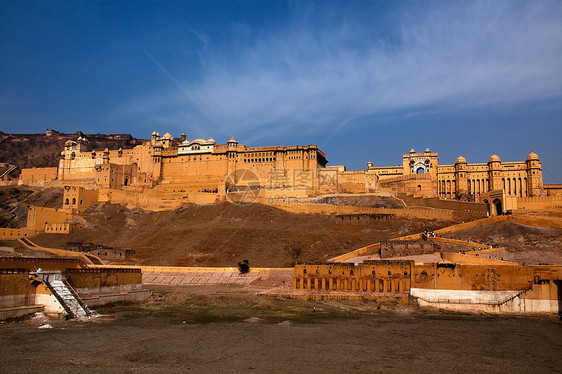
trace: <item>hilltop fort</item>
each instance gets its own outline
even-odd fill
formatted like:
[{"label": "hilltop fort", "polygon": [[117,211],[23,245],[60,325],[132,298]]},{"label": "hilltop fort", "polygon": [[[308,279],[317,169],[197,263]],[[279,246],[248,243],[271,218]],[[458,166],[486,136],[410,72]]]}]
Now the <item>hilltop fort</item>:
[{"label": "hilltop fort", "polygon": [[[494,153],[486,163],[470,163],[461,155],[451,164],[440,164],[438,152],[409,150],[399,166],[378,166],[368,161],[364,170],[349,171],[344,165],[329,166],[327,155],[315,145],[248,147],[233,137],[221,143],[211,139],[189,139],[185,133],[178,137],[152,132],[150,139],[140,140],[126,134],[62,134],[50,129],[45,134],[27,135],[1,134],[0,143],[16,155],[4,158],[0,171],[2,190],[2,219],[9,227],[0,228],[0,240],[19,240],[19,250],[56,258],[71,257],[73,262],[0,257],[0,277],[13,278],[12,267],[22,267],[15,274],[28,274],[41,289],[15,284],[0,300],[15,300],[10,292],[23,293],[28,301],[58,296],[49,281],[51,274],[30,271],[33,267],[49,268],[57,279],[71,279],[66,288],[76,287],[88,299],[113,301],[111,292],[121,292],[118,301],[149,297],[141,285],[239,284],[244,285],[269,284],[275,286],[262,294],[309,300],[372,300],[405,303],[413,296],[419,305],[459,311],[514,313],[554,313],[560,311],[560,255],[562,185],[543,185],[541,160],[531,151],[523,161],[503,161]],[[293,248],[294,269],[260,268],[241,275],[231,266],[243,257],[260,266],[286,266],[288,247]],[[75,314],[61,301],[45,305],[48,312],[87,315],[87,307]],[[37,147],[44,163],[33,164],[37,154],[23,161],[16,156],[30,147]],[[107,295],[92,295],[88,285],[108,282]],[[192,268],[185,265],[230,266],[223,268]],[[20,193],[29,204],[23,217]],[[106,268],[109,262],[120,266]]]}]

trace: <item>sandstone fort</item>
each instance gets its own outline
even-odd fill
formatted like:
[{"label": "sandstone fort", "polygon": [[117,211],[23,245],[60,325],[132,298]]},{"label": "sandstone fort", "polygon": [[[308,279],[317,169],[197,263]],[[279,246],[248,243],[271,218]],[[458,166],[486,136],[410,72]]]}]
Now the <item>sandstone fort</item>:
[{"label": "sandstone fort", "polygon": [[[19,245],[50,258],[3,257],[1,276],[9,279],[13,287],[4,291],[3,305],[17,314],[40,309],[49,313],[80,317],[89,315],[91,306],[115,301],[142,300],[150,295],[143,285],[235,284],[246,285],[284,279],[283,283],[262,292],[264,296],[275,296],[308,300],[368,300],[407,304],[412,296],[421,307],[493,313],[559,313],[562,272],[556,256],[550,262],[528,261],[521,250],[515,256],[507,246],[494,245],[484,236],[471,240],[472,232],[497,225],[521,225],[545,231],[557,238],[562,227],[558,212],[562,205],[562,185],[543,185],[541,160],[536,153],[531,152],[520,161],[502,161],[497,154],[490,155],[487,163],[470,163],[461,155],[452,163],[440,164],[438,153],[427,148],[421,153],[412,149],[402,156],[399,166],[382,166],[367,162],[364,170],[350,171],[343,165],[329,165],[327,155],[315,145],[248,147],[233,137],[222,143],[212,139],[189,139],[185,133],[178,137],[154,131],[148,140],[137,140],[126,134],[107,135],[63,134],[50,130],[39,139],[57,139],[65,144],[57,152],[57,166],[21,168],[5,162],[2,174],[2,185],[62,191],[59,208],[36,205],[29,206],[25,226],[0,228],[0,239],[19,241]],[[80,240],[80,235],[99,230],[92,220],[105,203],[129,211],[170,212],[190,207],[234,206],[244,210],[250,203],[310,220],[326,217],[330,223],[344,227],[362,227],[360,236],[375,227],[411,220],[425,223],[429,230],[390,236],[385,240],[353,248],[336,248],[328,259],[311,250],[308,255],[314,262],[299,263],[301,247],[295,245],[295,268],[255,267],[247,274],[231,267],[199,268],[130,264],[138,255],[151,256],[153,262],[163,262],[144,250],[122,249]],[[73,235],[63,248],[50,247],[36,242],[49,242],[49,235],[55,238]],[[4,144],[29,141],[31,136],[3,134]],[[100,148],[96,144],[110,141],[112,146]],[[135,220],[127,218],[126,226],[136,226]],[[432,222],[448,222],[432,229]],[[212,244],[202,251],[217,251]],[[331,232],[321,227],[328,239]]]}]

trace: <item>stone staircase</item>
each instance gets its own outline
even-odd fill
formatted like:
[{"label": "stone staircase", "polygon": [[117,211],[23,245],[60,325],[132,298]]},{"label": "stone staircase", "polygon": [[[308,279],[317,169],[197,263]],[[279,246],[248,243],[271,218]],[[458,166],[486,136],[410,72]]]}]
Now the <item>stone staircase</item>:
[{"label": "stone staircase", "polygon": [[52,272],[44,273],[38,272],[37,274],[42,280],[59,302],[66,312],[69,318],[79,318],[90,317],[94,315],[94,312],[90,310],[67,281],[63,279],[61,272]]}]

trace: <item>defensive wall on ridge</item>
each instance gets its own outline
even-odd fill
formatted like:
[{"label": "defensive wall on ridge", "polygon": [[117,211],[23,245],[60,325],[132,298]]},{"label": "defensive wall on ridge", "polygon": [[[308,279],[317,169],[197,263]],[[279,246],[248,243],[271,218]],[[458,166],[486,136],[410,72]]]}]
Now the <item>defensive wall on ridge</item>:
[{"label": "defensive wall on ridge", "polygon": [[294,213],[309,214],[340,215],[367,214],[388,214],[402,218],[435,219],[448,221],[458,219],[471,219],[483,217],[480,212],[458,212],[447,210],[428,208],[412,208],[408,207],[403,209],[394,209],[341,205],[319,204],[292,204],[288,205],[271,205],[277,208]]},{"label": "defensive wall on ridge", "polygon": [[460,211],[480,212],[484,217],[488,212],[487,205],[483,203],[458,201],[458,200],[445,199],[438,197],[415,197],[409,194],[397,193],[396,197],[401,199],[409,206],[422,206],[440,209]]}]

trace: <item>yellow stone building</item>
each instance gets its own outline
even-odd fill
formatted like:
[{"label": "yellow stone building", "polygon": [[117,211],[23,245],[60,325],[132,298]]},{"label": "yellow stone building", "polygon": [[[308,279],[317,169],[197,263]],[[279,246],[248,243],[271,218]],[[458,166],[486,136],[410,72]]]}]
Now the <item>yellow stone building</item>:
[{"label": "yellow stone building", "polygon": [[528,155],[526,161],[514,162],[502,162],[496,154],[492,155],[487,163],[468,163],[464,156],[459,156],[453,165],[439,165],[438,154],[427,149],[422,153],[416,153],[413,148],[408,154],[404,154],[402,166],[376,167],[369,163],[368,170],[372,170],[378,175],[380,185],[396,190],[403,190],[414,193],[418,192],[426,196],[439,196],[445,198],[458,198],[468,200],[478,200],[481,194],[491,191],[505,190],[507,196],[524,197],[542,196],[545,194],[542,182],[542,166],[539,158],[533,151]]},{"label": "yellow stone building", "polygon": [[184,133],[178,140],[167,133],[162,137],[154,131],[151,139],[143,144],[130,149],[95,151],[88,150],[87,139],[80,138],[75,141],[67,141],[59,163],[58,180],[92,181],[96,188],[121,188],[129,186],[145,187],[164,186],[182,191],[223,192],[218,190],[226,188],[236,189],[238,183],[264,188],[287,187],[306,187],[313,188],[318,185],[318,170],[326,167],[326,156],[316,145],[302,146],[291,146],[249,147],[241,144],[233,137],[224,144],[217,144],[214,139],[203,139],[187,140]]},{"label": "yellow stone building", "polygon": [[542,183],[542,170],[540,158],[532,151],[524,162],[502,162],[496,154],[492,155],[487,163],[469,163],[460,155],[452,165],[440,165],[438,154],[427,149],[420,153],[413,150],[402,156],[402,166],[374,166],[369,162],[366,170],[346,171],[344,166],[327,166],[326,156],[316,145],[292,146],[249,147],[232,138],[223,144],[217,144],[214,139],[201,139],[187,140],[186,135],[176,138],[167,133],[162,137],[155,131],[151,139],[131,149],[106,150],[100,151],[90,150],[86,139],[80,137],[75,141],[67,141],[58,166],[58,179],[62,181],[74,181],[87,182],[96,189],[126,189],[130,187],[155,188],[177,192],[206,192],[222,194],[238,190],[241,186],[259,189],[266,188],[290,188],[301,187],[312,191],[361,193],[379,191],[410,193],[416,196],[451,198],[469,201],[481,201],[481,195],[494,191],[505,191],[505,195],[520,198],[545,196],[545,190]]}]

